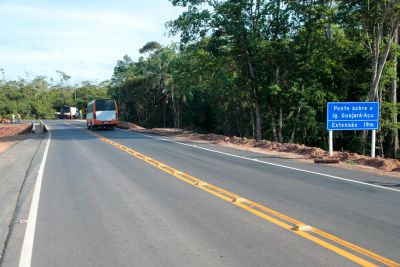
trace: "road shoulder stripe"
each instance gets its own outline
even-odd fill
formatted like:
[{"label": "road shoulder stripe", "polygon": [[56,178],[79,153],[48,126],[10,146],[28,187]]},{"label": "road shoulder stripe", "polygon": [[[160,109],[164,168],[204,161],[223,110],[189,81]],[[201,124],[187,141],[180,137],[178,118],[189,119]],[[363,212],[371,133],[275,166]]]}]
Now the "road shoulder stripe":
[{"label": "road shoulder stripe", "polygon": [[23,244],[20,256],[19,267],[29,267],[31,264],[31,262],[33,247],[35,232],[37,216],[40,195],[42,183],[43,175],[49,149],[51,137],[50,131],[47,142],[36,180],[33,194],[30,209],[27,223],[24,237]]},{"label": "road shoulder stripe", "polygon": [[[400,189],[397,189],[379,185],[372,184],[360,181],[350,179],[338,176],[317,172],[303,169],[270,162],[246,157],[224,152],[195,145],[181,142],[169,139],[150,135],[137,132],[134,132],[136,134],[141,135],[146,137],[163,141],[177,144],[202,150],[219,154],[227,156],[246,160],[256,162],[262,164],[283,168],[301,172],[308,173],[328,178],[347,182],[375,188],[387,190],[395,192],[400,192]],[[121,129],[119,130],[128,132],[133,133],[132,131]]]}]

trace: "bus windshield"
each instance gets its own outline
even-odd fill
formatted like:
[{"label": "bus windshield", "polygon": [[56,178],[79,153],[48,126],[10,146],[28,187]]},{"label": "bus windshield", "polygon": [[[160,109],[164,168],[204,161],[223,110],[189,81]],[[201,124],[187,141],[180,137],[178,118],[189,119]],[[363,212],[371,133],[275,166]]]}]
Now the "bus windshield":
[{"label": "bus windshield", "polygon": [[114,100],[110,100],[112,99],[108,100],[96,100],[96,111],[108,111],[115,110],[115,105]]}]

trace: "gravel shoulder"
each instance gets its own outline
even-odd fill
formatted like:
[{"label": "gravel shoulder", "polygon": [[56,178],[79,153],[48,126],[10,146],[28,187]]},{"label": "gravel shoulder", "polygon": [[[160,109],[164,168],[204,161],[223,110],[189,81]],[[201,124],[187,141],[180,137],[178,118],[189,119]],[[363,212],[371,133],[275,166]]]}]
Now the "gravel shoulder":
[{"label": "gravel shoulder", "polygon": [[0,154],[1,154],[6,151],[15,144],[28,138],[29,138],[30,134],[22,134],[24,135],[10,136],[4,137],[0,137]]}]

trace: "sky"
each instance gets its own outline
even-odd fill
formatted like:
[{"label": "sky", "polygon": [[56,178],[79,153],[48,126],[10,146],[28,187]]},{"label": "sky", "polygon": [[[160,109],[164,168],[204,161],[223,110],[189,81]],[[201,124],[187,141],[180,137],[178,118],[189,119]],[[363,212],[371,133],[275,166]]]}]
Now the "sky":
[{"label": "sky", "polygon": [[138,50],[150,41],[156,41],[163,45],[167,45],[179,41],[179,37],[170,37],[165,26],[166,22],[177,18],[184,11],[179,7],[175,7],[167,0],[21,0],[0,0],[0,66],[4,71],[4,77],[8,80],[13,80],[21,78],[31,80],[38,76],[45,76],[56,80],[60,78],[56,71],[62,71],[71,77],[70,84],[77,84],[83,81],[99,82],[110,79],[117,61],[127,54],[135,61],[140,55]]}]

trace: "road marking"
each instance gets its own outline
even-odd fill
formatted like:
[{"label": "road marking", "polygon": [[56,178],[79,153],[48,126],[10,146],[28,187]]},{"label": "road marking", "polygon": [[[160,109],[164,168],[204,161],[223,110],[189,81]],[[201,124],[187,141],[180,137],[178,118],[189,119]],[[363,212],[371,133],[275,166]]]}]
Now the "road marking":
[{"label": "road marking", "polygon": [[389,266],[400,266],[400,264],[375,253],[344,240],[314,227],[309,227],[307,232],[293,230],[294,226],[309,225],[303,222],[245,198],[211,184],[167,165],[121,144],[104,137],[96,133],[88,132],[102,141],[151,165],[160,170],[196,187],[247,211],[276,225],[315,243],[352,261],[363,266],[377,266],[376,264],[341,248],[344,247],[351,251],[369,258],[374,261],[382,263]]},{"label": "road marking", "polygon": [[38,173],[32,198],[27,224],[24,237],[23,244],[20,256],[19,267],[29,267],[31,264],[32,253],[34,240],[35,231],[37,215],[38,208],[41,188],[44,170],[46,162],[48,152],[51,138],[51,133],[49,132],[48,140],[45,149]]},{"label": "road marking", "polygon": [[[172,140],[171,139],[163,138],[158,137],[137,132],[133,132],[136,134],[146,136],[146,137],[163,141],[174,143],[181,145],[195,148],[207,151],[224,155],[251,161],[259,163],[288,169],[303,172],[321,176],[329,178],[348,182],[376,188],[388,190],[398,192],[400,192],[400,190],[383,186],[371,184],[364,182],[359,181],[337,176],[307,170],[288,166],[269,162],[237,155],[206,148],[200,146],[194,145]],[[120,129],[120,130],[132,133],[131,131]]]}]

